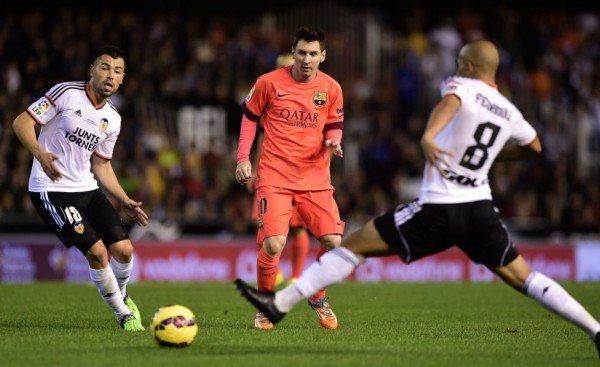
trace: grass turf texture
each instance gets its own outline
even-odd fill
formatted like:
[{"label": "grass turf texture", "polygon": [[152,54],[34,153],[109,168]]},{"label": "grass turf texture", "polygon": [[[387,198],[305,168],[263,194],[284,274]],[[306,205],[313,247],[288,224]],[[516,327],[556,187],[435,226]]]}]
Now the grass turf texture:
[{"label": "grass turf texture", "polygon": [[[329,288],[330,302],[340,321],[339,329],[332,331],[321,328],[315,314],[305,303],[299,304],[271,331],[253,329],[254,310],[236,291],[232,283],[142,283],[130,285],[127,289],[141,310],[144,325],[148,327],[154,311],[160,306],[173,303],[185,305],[195,313],[199,326],[198,337],[190,347],[182,349],[164,349],[156,346],[149,332],[127,333],[119,329],[117,321],[90,284],[49,283],[0,284],[0,365],[5,366],[228,366],[377,366],[512,366],[578,366],[598,366],[600,362],[593,344],[581,330],[548,311],[529,298],[500,283],[346,283]],[[562,283],[594,316],[600,317],[600,283]]]}]

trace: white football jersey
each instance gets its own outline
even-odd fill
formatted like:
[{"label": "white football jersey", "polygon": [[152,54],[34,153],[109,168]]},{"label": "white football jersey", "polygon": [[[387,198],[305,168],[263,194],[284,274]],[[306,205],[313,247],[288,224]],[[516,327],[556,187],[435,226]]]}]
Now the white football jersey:
[{"label": "white football jersey", "polygon": [[510,142],[523,146],[532,142],[536,136],[536,131],[523,117],[520,111],[498,91],[497,86],[475,79],[454,76],[447,79],[441,83],[441,97],[452,94],[461,99],[461,106],[454,117],[442,131],[435,138],[436,144],[442,149],[453,153],[453,156],[444,156],[449,166],[445,167],[448,177],[444,177],[432,166],[431,179],[426,175],[430,165],[426,163],[419,199],[421,203],[461,203],[488,199],[492,199],[491,189],[489,185],[488,174],[493,162],[506,143]]},{"label": "white football jersey", "polygon": [[76,81],[57,84],[43,97],[29,106],[27,112],[41,127],[38,139],[40,145],[45,149],[58,155],[59,159],[54,162],[64,177],[56,181],[52,181],[44,172],[38,160],[34,158],[29,183],[29,191],[34,192],[56,191],[65,192],[80,192],[93,190],[99,187],[91,170],[91,155],[95,154],[105,159],[112,159],[113,150],[121,127],[121,117],[110,101],[101,106],[95,106],[89,97],[87,90],[88,86],[85,81]]}]

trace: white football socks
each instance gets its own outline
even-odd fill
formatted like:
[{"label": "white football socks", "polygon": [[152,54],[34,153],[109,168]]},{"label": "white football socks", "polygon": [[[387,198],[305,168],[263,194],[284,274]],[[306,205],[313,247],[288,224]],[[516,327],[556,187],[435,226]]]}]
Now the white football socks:
[{"label": "white football socks", "polygon": [[532,272],[527,279],[523,288],[525,293],[550,310],[583,329],[592,339],[600,330],[600,325],[596,319],[590,315],[582,305],[578,302],[561,286],[553,280],[538,272]]},{"label": "white football socks", "polygon": [[114,312],[118,320],[123,316],[131,312],[124,302],[123,297],[119,289],[117,281],[111,268],[108,265],[106,268],[98,270],[89,268],[90,277],[93,282],[106,303]]},{"label": "white football socks", "polygon": [[274,303],[277,309],[282,312],[287,313],[299,302],[304,299],[309,297],[320,290],[330,285],[342,282],[360,263],[359,258],[351,251],[343,247],[338,247],[326,253],[304,271],[301,277],[296,280],[293,284],[275,293]]},{"label": "white football socks", "polygon": [[110,266],[115,276],[120,290],[123,297],[125,297],[127,293],[126,292],[126,287],[128,283],[130,276],[132,272],[134,259],[132,254],[131,262],[127,263],[121,263],[117,261],[114,257],[111,257]]}]

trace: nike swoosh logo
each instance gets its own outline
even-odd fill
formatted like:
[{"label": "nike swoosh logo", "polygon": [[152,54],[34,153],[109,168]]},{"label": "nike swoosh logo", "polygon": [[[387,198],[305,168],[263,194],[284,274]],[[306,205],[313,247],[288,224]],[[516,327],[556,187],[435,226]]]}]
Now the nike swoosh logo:
[{"label": "nike swoosh logo", "polygon": [[543,297],[548,290],[549,290],[550,286],[548,286],[544,288],[542,294]]},{"label": "nike swoosh logo", "polygon": [[284,97],[290,94],[278,93],[277,92],[277,97],[279,98]]}]

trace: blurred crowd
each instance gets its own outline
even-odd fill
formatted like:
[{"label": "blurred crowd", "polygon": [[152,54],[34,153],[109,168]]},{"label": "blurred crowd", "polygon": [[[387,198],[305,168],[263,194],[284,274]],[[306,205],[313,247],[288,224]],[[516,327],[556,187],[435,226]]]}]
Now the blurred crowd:
[{"label": "blurred crowd", "polygon": [[[112,163],[128,195],[142,202],[150,216],[161,223],[174,223],[194,233],[222,232],[236,234],[253,234],[254,226],[250,215],[252,194],[234,181],[236,149],[241,115],[240,104],[257,76],[274,68],[276,56],[291,49],[291,32],[275,26],[265,30],[265,17],[212,13],[191,14],[184,9],[134,11],[63,6],[50,12],[33,9],[6,11],[0,17],[0,221],[37,221],[37,217],[30,204],[27,188],[32,157],[13,135],[11,124],[16,116],[58,82],[89,79],[90,54],[99,46],[112,43],[123,48],[128,58],[125,82],[113,100],[124,120]],[[359,73],[342,74],[336,66],[350,56],[334,43],[343,41],[344,29],[327,33],[331,48],[324,70],[338,80],[344,89],[345,107],[344,160],[332,160],[332,177],[340,210],[349,230],[399,202],[416,198],[424,161],[418,143],[430,110],[439,97],[439,82],[454,71],[456,53],[464,41],[485,37],[496,43],[501,51],[501,65],[497,80],[501,91],[514,101],[537,130],[545,149],[541,157],[518,163],[496,163],[490,177],[496,203],[508,225],[522,236],[547,236],[600,235],[600,16],[594,12],[564,11],[525,12],[507,5],[495,5],[485,11],[464,5],[440,15],[429,15],[425,6],[417,4],[394,16],[376,9],[363,9],[386,33],[385,45],[393,50],[394,57],[378,66],[373,80]],[[222,124],[211,127],[207,142],[198,145],[182,127],[181,114],[186,105],[220,115]]]}]

